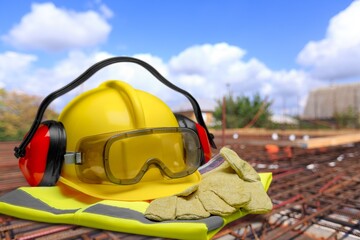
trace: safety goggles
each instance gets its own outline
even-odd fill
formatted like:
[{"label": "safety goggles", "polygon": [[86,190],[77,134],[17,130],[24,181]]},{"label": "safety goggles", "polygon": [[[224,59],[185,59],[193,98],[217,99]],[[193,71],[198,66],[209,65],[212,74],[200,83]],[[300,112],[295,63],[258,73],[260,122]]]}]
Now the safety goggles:
[{"label": "safety goggles", "polygon": [[160,128],[144,129],[114,134],[112,133],[97,135],[82,139],[78,144],[75,152],[65,154],[65,164],[75,163],[77,175],[81,181],[89,183],[99,183],[110,182],[116,184],[134,184],[140,181],[149,168],[156,167],[160,170],[162,174],[170,178],[179,178],[187,176],[195,172],[200,165],[201,161],[201,149],[199,140],[197,134],[192,130],[188,128],[182,128],[171,127],[167,128]]}]

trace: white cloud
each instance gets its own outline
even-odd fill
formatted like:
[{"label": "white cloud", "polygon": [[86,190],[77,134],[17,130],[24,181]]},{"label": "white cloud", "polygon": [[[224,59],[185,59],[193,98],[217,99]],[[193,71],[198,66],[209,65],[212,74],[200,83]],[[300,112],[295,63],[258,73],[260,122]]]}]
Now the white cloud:
[{"label": "white cloud", "polygon": [[184,74],[202,74],[211,71],[223,66],[240,58],[245,55],[245,51],[237,47],[228,45],[227,43],[219,43],[214,45],[208,44],[193,46],[186,49],[178,55],[172,58],[170,62],[170,67],[174,73],[178,72]]},{"label": "white cloud", "polygon": [[101,13],[102,13],[104,17],[108,19],[108,18],[112,18],[114,15],[114,13],[110,10],[112,9],[108,8],[105,4],[100,4],[99,8]]},{"label": "white cloud", "polygon": [[169,74],[176,84],[186,89],[198,99],[219,99],[230,90],[235,95],[246,95],[251,96],[255,93],[260,93],[263,97],[268,96],[268,99],[274,101],[274,107],[276,112],[282,112],[284,108],[288,108],[287,112],[295,114],[299,112],[302,105],[302,100],[306,95],[310,87],[321,83],[303,71],[299,71],[294,69],[278,71],[271,70],[263,63],[255,58],[244,60],[245,50],[225,43],[213,44],[215,45],[206,44],[199,46],[190,47],[172,58],[169,63]]},{"label": "white cloud", "polygon": [[314,76],[325,79],[335,80],[360,76],[360,28],[358,23],[360,23],[360,1],[358,0],[353,2],[349,7],[332,18],[330,21],[325,38],[319,41],[310,41],[299,54],[297,59],[299,63],[305,66],[309,66],[313,72]]},{"label": "white cloud", "polygon": [[103,42],[106,40],[111,30],[111,26],[104,19],[112,16],[111,10],[102,4],[101,12],[106,15],[104,17],[95,11],[77,12],[70,10],[56,7],[53,3],[44,3],[42,4],[32,4],[31,12],[23,16],[20,22],[11,29],[7,35],[2,36],[3,41],[21,49],[37,49],[49,51],[55,51],[93,46]]},{"label": "white cloud", "polygon": [[[87,69],[94,64],[107,58],[113,57],[112,54],[105,52],[94,52],[89,54],[81,51],[72,51],[68,53],[67,57],[57,62],[52,66],[48,67],[31,67],[31,63],[37,59],[31,55],[23,55],[15,53],[7,53],[0,55],[0,73],[4,74],[4,78],[0,76],[0,86],[4,85],[9,90],[23,91],[27,93],[38,95],[45,97],[52,92],[61,88],[75,79]],[[115,63],[97,72],[81,85],[75,89],[55,101],[55,108],[59,110],[71,99],[82,92],[96,87],[101,83],[107,80],[122,80],[130,84],[135,88],[147,91],[158,96],[164,100],[172,101],[174,95],[174,91],[169,89],[143,68],[133,63]],[[167,66],[160,58],[147,54],[138,54],[133,56],[140,59],[150,64],[164,76],[167,77]]]},{"label": "white cloud", "polygon": [[[310,86],[317,82],[304,72],[295,70],[273,71],[260,61],[256,59],[244,60],[245,51],[237,47],[222,43],[218,44],[206,44],[198,46],[190,47],[177,55],[172,57],[169,62],[164,62],[161,58],[148,54],[138,54],[133,56],[143,60],[150,64],[171,82],[192,94],[195,98],[204,102],[221,98],[228,90],[227,84],[230,84],[230,88],[233,94],[250,96],[257,92],[271,100],[275,100],[274,107],[280,109],[284,107],[284,101],[288,109],[298,109],[299,101],[304,98]],[[21,87],[29,93],[45,96],[57,89],[64,86],[77,77],[89,67],[95,63],[106,58],[112,57],[111,53],[103,52],[85,53],[81,51],[71,51],[66,58],[56,62],[52,67],[32,68],[26,71],[22,71],[22,76],[18,76],[15,81],[13,77],[8,77],[7,86],[12,80],[16,83],[11,88]],[[100,71],[82,85],[64,96],[56,100],[56,108],[61,110],[65,103],[81,92],[98,86],[101,82],[114,79],[125,81],[134,87],[154,94],[171,106],[175,107],[188,101],[185,97],[163,85],[144,69],[133,63],[116,63]],[[9,72],[6,76],[11,76],[14,72]],[[28,65],[33,61],[30,57]]]},{"label": "white cloud", "polygon": [[33,62],[37,60],[36,56],[28,54],[22,54],[14,52],[8,51],[10,52],[5,52],[0,54],[0,86],[6,88],[11,88],[15,87],[23,88],[23,85],[26,81],[26,75],[23,73],[27,73]]},{"label": "white cloud", "polygon": [[206,78],[205,80],[204,76],[193,74],[189,75],[181,75],[178,77],[179,83],[180,81],[183,85],[193,87],[203,87],[206,83]]}]

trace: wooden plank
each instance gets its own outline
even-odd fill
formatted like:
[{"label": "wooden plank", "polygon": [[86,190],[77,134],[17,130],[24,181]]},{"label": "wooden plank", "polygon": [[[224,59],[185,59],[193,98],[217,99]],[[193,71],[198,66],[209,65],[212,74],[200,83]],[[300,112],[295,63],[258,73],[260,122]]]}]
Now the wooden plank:
[{"label": "wooden plank", "polygon": [[306,141],[302,140],[298,140],[294,143],[299,147],[309,149],[311,149],[323,147],[328,147],[341,145],[353,143],[360,142],[360,133],[355,133],[353,134],[346,134],[334,136],[325,137],[313,138]]},{"label": "wooden plank", "polygon": [[[230,135],[231,136],[235,133],[239,134],[240,136],[242,135],[246,135],[253,136],[251,135],[266,136],[271,136],[272,133],[276,133],[280,135],[285,135],[285,136],[293,134],[300,136],[306,135],[320,137],[327,136],[340,135],[345,134],[360,133],[360,129],[312,129],[314,130],[309,129],[305,130],[306,129],[287,129],[283,130],[279,129],[273,129],[253,128],[240,128],[236,129],[226,129],[226,135]],[[214,129],[210,129],[208,130],[216,136],[219,137],[223,134],[221,130]]]},{"label": "wooden plank", "polygon": [[[264,146],[269,144],[274,145],[281,147],[291,147],[307,149],[313,149],[317,148],[326,147],[337,146],[352,143],[360,142],[360,131],[355,133],[349,134],[350,133],[328,136],[311,138],[307,140],[298,139],[293,141],[287,140],[273,140],[269,137],[270,138],[256,138],[252,139],[251,136],[247,138],[236,139],[230,138],[231,137],[226,138],[226,144],[229,145],[239,144],[257,146]],[[222,137],[220,136],[218,140]]]}]

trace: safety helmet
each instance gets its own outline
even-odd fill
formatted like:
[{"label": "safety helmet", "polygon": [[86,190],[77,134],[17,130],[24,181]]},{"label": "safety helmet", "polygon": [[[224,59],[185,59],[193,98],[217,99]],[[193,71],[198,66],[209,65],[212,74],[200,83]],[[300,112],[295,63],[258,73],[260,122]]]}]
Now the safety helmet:
[{"label": "safety helmet", "polygon": [[[197,169],[201,163],[208,161],[211,157],[210,145],[216,149],[213,137],[209,132],[202,118],[200,107],[194,98],[187,92],[171,83],[147,63],[135,58],[127,57],[114,57],[96,63],[70,83],[48,95],[40,105],[35,119],[30,129],[19,146],[14,148],[14,154],[19,160],[19,166],[28,183],[32,186],[50,186],[58,184],[65,188],[70,187],[95,197],[104,199],[127,200],[146,200],[175,194],[198,182],[201,179]],[[75,88],[88,79],[95,73],[106,66],[120,62],[130,62],[138,64],[145,68],[163,84],[187,97],[193,106],[197,123],[181,115],[173,114],[167,105],[156,97],[150,94],[133,88],[129,85],[120,81],[108,81],[95,88],[76,97],[65,107],[59,117],[59,121],[50,120],[41,122],[46,108],[53,100]]]},{"label": "safety helmet", "polygon": [[[129,179],[134,179],[143,166],[145,162],[149,160],[146,154],[150,151],[151,156],[159,156],[159,158],[174,158],[170,159],[158,159],[162,161],[171,161],[184,158],[182,135],[187,133],[172,132],[167,130],[180,128],[178,122],[168,106],[158,98],[146,92],[132,88],[129,84],[119,81],[107,81],[99,86],[76,97],[64,108],[59,117],[59,121],[63,124],[67,134],[66,152],[79,152],[80,144],[84,141],[82,150],[83,158],[88,158],[91,163],[84,167],[76,161],[72,162],[65,159],[59,180],[63,184],[95,197],[105,199],[115,199],[128,200],[151,199],[176,194],[190,186],[195,184],[200,180],[200,176],[196,169],[200,164],[192,162],[192,174],[179,178],[169,178],[163,173],[161,168],[150,168],[139,178],[137,183],[131,185],[115,184],[110,181],[106,181],[104,162],[105,144],[123,133],[139,133],[130,140],[128,136],[120,139],[127,141],[112,145],[108,151],[114,156],[109,165],[109,172],[115,173],[110,175],[117,179],[127,174]],[[199,142],[187,135],[186,139],[192,142],[187,144],[199,149]],[[143,129],[160,130],[152,134],[140,134]],[[199,160],[198,156],[193,156],[193,159]],[[192,155],[200,154],[198,150]],[[173,144],[177,146],[173,151]],[[136,174],[129,174],[132,170]],[[161,130],[167,132],[161,134]]]}]

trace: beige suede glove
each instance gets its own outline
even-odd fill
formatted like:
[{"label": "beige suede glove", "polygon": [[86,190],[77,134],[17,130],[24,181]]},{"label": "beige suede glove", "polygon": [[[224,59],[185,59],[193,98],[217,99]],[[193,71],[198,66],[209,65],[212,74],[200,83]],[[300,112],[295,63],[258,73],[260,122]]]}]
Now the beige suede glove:
[{"label": "beige suede glove", "polygon": [[240,209],[244,209],[250,213],[264,213],[272,209],[271,200],[267,195],[261,183],[259,175],[256,172],[248,163],[239,158],[235,152],[227,148],[220,149],[220,155],[225,161],[218,167],[204,174],[200,183],[175,196],[160,198],[151,202],[145,213],[145,217],[154,220],[159,221],[179,219],[198,219],[208,217],[212,215],[226,216],[232,214]]},{"label": "beige suede glove", "polygon": [[248,213],[255,214],[261,214],[269,212],[273,208],[272,202],[265,190],[261,182],[260,176],[258,174],[247,162],[243,160],[233,151],[227,148],[222,148],[220,152],[233,168],[240,178],[244,180],[243,186],[246,192],[250,193],[250,201],[242,209],[246,210]]}]

